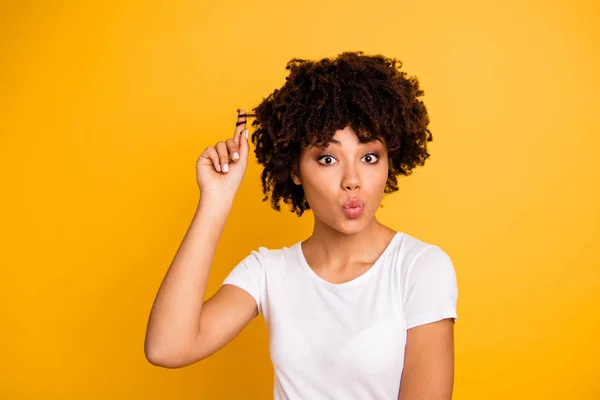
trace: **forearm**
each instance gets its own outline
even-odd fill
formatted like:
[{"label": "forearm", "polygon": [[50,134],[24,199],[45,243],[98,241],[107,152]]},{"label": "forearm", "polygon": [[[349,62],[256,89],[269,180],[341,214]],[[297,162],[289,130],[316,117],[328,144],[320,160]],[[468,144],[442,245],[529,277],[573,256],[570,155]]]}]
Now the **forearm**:
[{"label": "forearm", "polygon": [[145,347],[146,357],[150,360],[161,360],[178,357],[187,350],[198,334],[199,330],[200,315],[204,299],[210,269],[219,240],[232,205],[233,199],[209,197],[201,197],[192,221],[172,262],[161,284],[150,313],[146,334]]}]

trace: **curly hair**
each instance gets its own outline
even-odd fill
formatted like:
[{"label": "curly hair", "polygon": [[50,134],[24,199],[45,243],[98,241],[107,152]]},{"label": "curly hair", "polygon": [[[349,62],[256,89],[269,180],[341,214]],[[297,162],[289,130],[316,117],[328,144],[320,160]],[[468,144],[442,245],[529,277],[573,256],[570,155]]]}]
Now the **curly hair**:
[{"label": "curly hair", "polygon": [[329,143],[337,130],[341,130],[349,125],[363,144],[380,138],[385,143],[389,161],[388,176],[384,193],[392,193],[398,190],[397,175],[409,176],[417,165],[422,165],[430,155],[427,151],[427,142],[432,141],[432,135],[428,128],[429,120],[425,104],[418,98],[424,94],[416,77],[406,77],[406,72],[400,71],[403,62],[394,58],[387,58],[381,55],[365,55],[363,51],[341,53],[335,58],[326,58],[316,61],[294,58],[287,63],[286,69],[290,71],[282,88],[277,89],[252,110],[254,132],[251,137],[258,162],[264,167],[261,177],[264,202],[271,194],[271,207],[280,212],[279,201],[292,205],[290,210],[300,216],[310,208],[301,185],[295,185],[291,176],[298,173],[300,149],[308,145],[323,147]]}]

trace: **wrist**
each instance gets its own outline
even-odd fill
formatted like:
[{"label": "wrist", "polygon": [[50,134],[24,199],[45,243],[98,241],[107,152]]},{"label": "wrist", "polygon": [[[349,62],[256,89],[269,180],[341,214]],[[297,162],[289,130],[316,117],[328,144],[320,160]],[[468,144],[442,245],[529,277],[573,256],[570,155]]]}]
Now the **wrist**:
[{"label": "wrist", "polygon": [[208,208],[211,209],[229,209],[232,207],[235,195],[230,195],[221,193],[201,192],[200,197],[197,208],[200,209]]}]

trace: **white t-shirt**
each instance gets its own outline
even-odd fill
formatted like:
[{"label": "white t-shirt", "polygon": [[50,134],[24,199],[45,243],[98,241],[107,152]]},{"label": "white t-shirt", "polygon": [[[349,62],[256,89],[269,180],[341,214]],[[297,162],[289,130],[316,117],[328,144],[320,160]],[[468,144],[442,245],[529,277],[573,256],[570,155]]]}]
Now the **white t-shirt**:
[{"label": "white t-shirt", "polygon": [[253,251],[232,270],[222,283],[235,285],[245,290],[254,297],[268,327],[271,359],[274,370],[274,400],[365,399],[394,400],[398,398],[406,343],[407,329],[447,318],[457,319],[456,307],[458,294],[456,274],[451,259],[440,247],[426,243],[402,232],[397,232],[377,261],[364,273],[351,281],[335,284],[320,278],[307,263],[299,242],[289,247],[274,249],[259,247],[258,251]]}]

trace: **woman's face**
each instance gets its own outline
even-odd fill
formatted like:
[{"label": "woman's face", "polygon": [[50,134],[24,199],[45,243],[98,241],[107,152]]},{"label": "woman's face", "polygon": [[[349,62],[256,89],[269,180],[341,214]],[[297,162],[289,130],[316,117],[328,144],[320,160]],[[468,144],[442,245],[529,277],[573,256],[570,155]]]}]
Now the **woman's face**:
[{"label": "woman's face", "polygon": [[[387,151],[384,144],[378,140],[368,143],[360,143],[353,130],[349,126],[336,132],[332,142],[324,149],[311,146],[302,148],[299,160],[299,177],[293,177],[295,184],[302,184],[305,195],[315,217],[332,228],[344,233],[354,233],[363,230],[372,220],[381,202],[388,176],[388,162]],[[357,200],[359,204],[348,204],[348,200]]]}]

